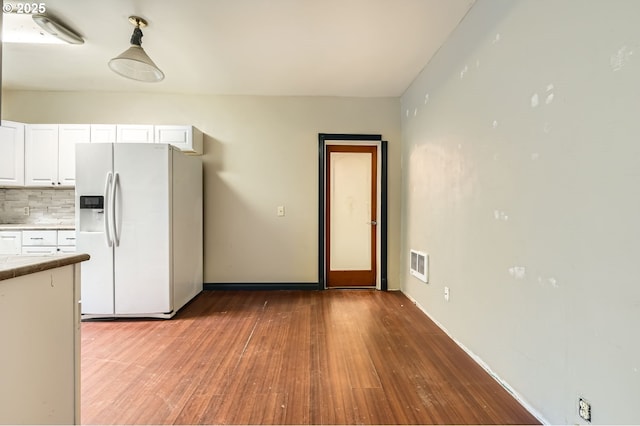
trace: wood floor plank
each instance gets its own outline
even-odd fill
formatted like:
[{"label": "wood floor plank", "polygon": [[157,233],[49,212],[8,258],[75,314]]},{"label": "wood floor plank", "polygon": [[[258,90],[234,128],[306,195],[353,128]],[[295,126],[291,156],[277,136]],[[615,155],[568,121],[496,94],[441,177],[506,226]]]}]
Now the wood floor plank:
[{"label": "wood floor plank", "polygon": [[172,319],[167,321],[127,320],[82,322],[82,424],[538,424],[532,416],[401,293],[392,292],[331,290],[327,291],[225,291],[203,292]]}]

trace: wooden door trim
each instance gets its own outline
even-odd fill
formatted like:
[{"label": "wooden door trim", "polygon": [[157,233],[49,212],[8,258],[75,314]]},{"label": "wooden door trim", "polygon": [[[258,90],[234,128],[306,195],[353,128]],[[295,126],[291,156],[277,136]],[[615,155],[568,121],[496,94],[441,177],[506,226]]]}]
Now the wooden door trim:
[{"label": "wooden door trim", "polygon": [[379,207],[380,215],[378,222],[380,239],[379,248],[380,290],[386,291],[388,287],[387,282],[387,160],[387,141],[382,140],[382,136],[377,134],[333,134],[319,133],[318,154],[319,162],[318,187],[318,281],[318,290],[326,290],[326,244],[325,240],[326,224],[326,205],[325,201],[326,189],[325,179],[326,175],[326,145],[332,141],[348,141],[351,145],[363,144],[380,143],[379,151],[381,155],[380,185],[379,189],[381,202]]}]

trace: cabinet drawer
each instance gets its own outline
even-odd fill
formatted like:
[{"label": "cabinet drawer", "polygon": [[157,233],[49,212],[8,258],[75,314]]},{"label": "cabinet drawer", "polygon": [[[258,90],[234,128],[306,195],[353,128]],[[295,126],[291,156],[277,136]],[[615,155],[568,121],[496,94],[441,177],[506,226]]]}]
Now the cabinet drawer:
[{"label": "cabinet drawer", "polygon": [[22,246],[57,246],[57,231],[53,230],[26,230],[22,232]]},{"label": "cabinet drawer", "polygon": [[56,254],[58,249],[54,246],[22,246],[22,255],[43,255]]},{"label": "cabinet drawer", "polygon": [[75,231],[71,230],[59,230],[57,234],[57,246],[76,246],[76,235]]}]

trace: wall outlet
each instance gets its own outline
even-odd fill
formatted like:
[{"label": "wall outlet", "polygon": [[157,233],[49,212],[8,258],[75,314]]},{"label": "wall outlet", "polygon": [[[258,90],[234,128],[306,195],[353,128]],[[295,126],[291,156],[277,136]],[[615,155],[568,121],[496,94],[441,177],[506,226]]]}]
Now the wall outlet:
[{"label": "wall outlet", "polygon": [[445,301],[449,301],[450,294],[450,290],[449,287],[445,286],[444,289],[444,297]]},{"label": "wall outlet", "polygon": [[591,422],[591,404],[583,398],[579,398],[578,409],[578,413],[581,418],[588,422]]},{"label": "wall outlet", "polygon": [[23,215],[25,216],[29,216],[30,214],[30,208],[27,206],[23,208]]},{"label": "wall outlet", "polygon": [[285,216],[285,207],[283,206],[278,206],[277,209],[277,216],[281,217],[284,216]]}]

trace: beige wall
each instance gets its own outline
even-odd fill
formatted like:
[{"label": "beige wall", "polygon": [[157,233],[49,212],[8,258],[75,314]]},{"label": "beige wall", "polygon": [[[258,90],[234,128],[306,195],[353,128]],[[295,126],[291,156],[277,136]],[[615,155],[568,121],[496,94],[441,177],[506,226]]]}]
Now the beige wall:
[{"label": "beige wall", "polygon": [[[389,288],[399,288],[400,206],[400,137],[399,98],[366,99],[360,98],[214,96],[162,95],[127,93],[42,92],[4,91],[2,101],[3,119],[34,123],[106,123],[193,124],[205,133],[204,175],[205,205],[205,263],[204,278],[207,283],[317,282],[318,214],[318,133],[378,133],[389,142]],[[285,205],[286,217],[276,217],[276,207]]]},{"label": "beige wall", "polygon": [[[640,394],[640,288],[637,277],[640,254],[640,41],[639,0],[478,0],[455,32],[402,98],[403,172],[403,260],[411,247],[430,253],[430,282],[426,285],[403,271],[402,288],[457,339],[485,362],[551,424],[585,424],[577,415],[579,395],[592,402],[593,424],[640,424],[637,398]],[[443,297],[445,285],[451,289],[449,303]]]}]

